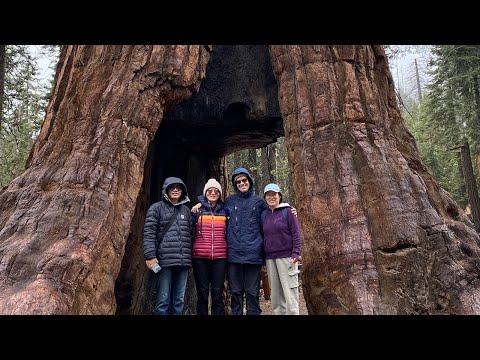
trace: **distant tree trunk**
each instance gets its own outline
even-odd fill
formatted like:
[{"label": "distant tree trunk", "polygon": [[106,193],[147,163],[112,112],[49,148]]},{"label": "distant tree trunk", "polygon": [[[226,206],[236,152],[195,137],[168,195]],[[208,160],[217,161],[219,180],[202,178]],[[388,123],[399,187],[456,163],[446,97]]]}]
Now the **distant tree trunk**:
[{"label": "distant tree trunk", "polygon": [[463,173],[467,190],[468,200],[470,204],[472,212],[473,222],[474,222],[476,231],[480,233],[480,203],[478,191],[472,165],[472,161],[470,153],[470,148],[468,142],[465,142],[461,148],[461,154],[463,166]]},{"label": "distant tree trunk", "polygon": [[480,97],[479,80],[479,76],[473,76],[473,84],[475,104],[474,108],[476,116],[475,117],[474,128],[472,132],[474,139],[477,139],[472,145],[472,150],[474,157],[478,160],[476,161],[477,167],[476,165],[477,171],[477,176],[480,180],[480,148],[478,138],[480,140]]},{"label": "distant tree trunk", "polygon": [[274,174],[274,172],[276,168],[276,143],[275,143],[268,145],[268,159],[269,177],[269,181],[272,182],[276,182],[277,180]]},{"label": "distant tree trunk", "polygon": [[[455,155],[456,164],[457,166],[457,170],[459,175],[459,179],[465,179],[465,177],[464,166],[461,152],[457,150],[454,155]],[[461,196],[461,199],[466,199],[468,198],[467,193],[466,183],[461,181],[458,181],[458,182],[455,186],[459,196]],[[463,204],[461,205],[465,205],[467,204]]]},{"label": "distant tree trunk", "polygon": [[285,136],[304,239],[302,254],[302,281],[309,314],[388,314],[439,313],[480,314],[480,284],[472,280],[480,276],[477,264],[480,253],[478,233],[460,220],[460,209],[432,177],[420,158],[414,139],[405,126],[395,98],[393,81],[382,46],[286,46],[276,45],[270,47],[273,69],[278,82],[280,107],[284,121]]},{"label": "distant tree trunk", "polygon": [[[229,192],[229,188],[231,187],[231,183],[229,179],[227,159],[227,155],[221,158],[220,165],[221,169],[220,173],[221,173],[219,181],[223,189],[223,195],[224,193],[223,200],[224,200]],[[225,274],[224,285],[224,292],[223,294],[225,306],[225,314],[231,314],[230,299],[230,294],[228,284],[228,276],[229,275]]]},{"label": "distant tree trunk", "polygon": [[276,180],[274,173],[273,173],[276,168],[276,144],[274,143],[262,148],[263,153],[265,154],[266,162],[266,168],[268,172],[266,178],[268,183],[274,183]]},{"label": "distant tree trunk", "polygon": [[221,168],[221,172],[218,180],[220,183],[223,189],[223,197],[225,200],[227,194],[229,193],[229,189],[231,185],[229,180],[228,167],[227,160],[227,156],[223,156],[225,157],[222,157],[220,163]]},{"label": "distant tree trunk", "polygon": [[53,90],[45,120],[31,153],[28,169],[0,192],[0,295],[0,314],[111,314],[115,312],[114,284],[119,272],[136,200],[142,184],[147,151],[165,112],[197,90],[205,71],[208,53],[204,46],[87,46],[78,45],[62,47]]},{"label": "distant tree trunk", "polygon": [[294,191],[292,185],[291,169],[289,167],[291,161],[289,153],[287,152],[285,140],[283,137],[281,140],[277,142],[276,151],[276,171],[278,179],[277,179],[283,186],[283,200],[293,205],[295,200]]},{"label": "distant tree trunk", "polygon": [[416,75],[417,91],[420,103],[422,100],[422,96],[420,80],[419,71],[418,66],[417,59],[415,59],[415,69]]},{"label": "distant tree trunk", "polygon": [[0,133],[2,132],[3,116],[3,107],[4,99],[5,93],[4,95],[5,79],[5,65],[6,49],[6,45],[0,45]]},{"label": "distant tree trunk", "polygon": [[241,166],[241,152],[239,151],[235,151],[233,154],[233,163],[234,161],[233,167],[235,168]]},{"label": "distant tree trunk", "polygon": [[277,181],[273,173],[276,168],[276,159],[275,142],[274,144],[270,144],[261,148],[261,162],[262,168],[261,185],[260,190],[262,191],[265,185],[269,183],[273,183]]},{"label": "distant tree trunk", "polygon": [[[275,165],[275,149],[274,144],[270,144],[261,148],[261,162],[262,170],[261,183],[259,191],[260,196],[263,196],[263,190],[265,186],[269,183],[275,182],[275,178],[273,174],[273,170]],[[271,296],[271,290],[269,285],[268,274],[265,267],[262,267],[261,278],[263,293],[265,300],[270,300]]]},{"label": "distant tree trunk", "polygon": [[247,157],[248,169],[250,172],[253,178],[255,193],[259,194],[259,191],[261,183],[261,178],[260,180],[257,168],[258,170],[257,154],[256,149],[250,149],[249,148]]},{"label": "distant tree trunk", "polygon": [[477,128],[477,130],[475,133],[479,134],[480,130],[480,97],[479,80],[478,76],[475,75],[473,78],[473,87],[475,103],[475,108],[474,106],[475,112],[475,124]]},{"label": "distant tree trunk", "polygon": [[[228,173],[227,177],[229,188],[231,184],[231,176],[235,168],[239,167],[244,166],[242,160],[242,151],[235,151],[233,154],[233,164],[227,164],[231,170],[231,171],[232,172]],[[235,191],[235,188],[232,188],[232,193],[236,192]],[[229,194],[231,192],[227,191],[226,190],[225,194]]]},{"label": "distant tree trunk", "polygon": [[260,162],[261,166],[261,178],[257,180],[260,182],[260,189],[263,189],[264,186],[269,183],[269,174],[267,148],[268,145],[261,148],[260,156],[261,160]]},{"label": "distant tree trunk", "polygon": [[476,163],[477,173],[477,177],[480,178],[480,154],[478,155],[476,155]]},{"label": "distant tree trunk", "polygon": [[266,146],[261,148],[261,179],[259,179],[260,183],[260,189],[262,190],[270,181],[271,175],[272,177],[270,166],[269,168],[268,149],[268,145]]}]

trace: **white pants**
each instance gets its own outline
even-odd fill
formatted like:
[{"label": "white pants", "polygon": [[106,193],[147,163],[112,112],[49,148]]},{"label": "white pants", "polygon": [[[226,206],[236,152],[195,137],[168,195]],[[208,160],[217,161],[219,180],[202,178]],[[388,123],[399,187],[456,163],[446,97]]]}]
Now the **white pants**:
[{"label": "white pants", "polygon": [[289,258],[269,259],[266,260],[266,264],[270,288],[271,288],[271,297],[272,311],[274,315],[299,315],[299,292],[298,288],[299,284],[298,277],[299,272],[298,267],[298,263],[292,264],[290,256]]}]

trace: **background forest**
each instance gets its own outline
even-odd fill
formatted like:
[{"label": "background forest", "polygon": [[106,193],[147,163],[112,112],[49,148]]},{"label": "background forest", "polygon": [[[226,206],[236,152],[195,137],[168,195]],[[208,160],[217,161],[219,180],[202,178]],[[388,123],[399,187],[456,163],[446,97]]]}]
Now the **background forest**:
[{"label": "background forest", "polygon": [[[401,110],[408,127],[414,136],[423,159],[443,188],[448,191],[458,204],[464,208],[471,200],[472,195],[477,198],[473,203],[478,205],[478,193],[480,161],[480,45],[444,45],[398,46],[391,45],[386,48]],[[59,47],[52,45],[38,46],[16,45],[0,45],[0,187],[4,187],[23,170],[34,140],[38,134],[44,117],[53,81],[54,70],[58,60]],[[235,166],[245,166],[254,174],[256,192],[261,193],[264,185],[270,182],[277,182],[283,190],[284,200],[294,205],[293,187],[288,169],[288,158],[284,140],[280,138],[277,143],[258,149],[246,149],[227,156],[227,166],[230,174]],[[466,185],[465,177],[477,184],[475,188]],[[466,169],[466,162],[471,163],[473,171],[470,175]],[[471,156],[461,150],[466,148],[463,144],[468,144]]]}]

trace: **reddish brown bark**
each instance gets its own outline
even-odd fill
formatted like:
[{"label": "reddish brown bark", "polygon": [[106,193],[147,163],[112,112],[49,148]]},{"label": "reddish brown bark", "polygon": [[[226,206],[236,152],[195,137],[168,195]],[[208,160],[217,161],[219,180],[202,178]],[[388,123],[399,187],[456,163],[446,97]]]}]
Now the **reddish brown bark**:
[{"label": "reddish brown bark", "polygon": [[[253,144],[262,146],[280,136],[275,107],[270,98],[251,94],[251,81],[237,81],[236,53],[242,59],[262,60],[262,49],[248,46],[231,49],[224,46],[219,53],[229,57],[228,77],[217,77],[194,102],[182,108],[171,118],[170,130],[181,124],[183,132],[174,135],[178,149],[169,149],[169,131],[158,130],[155,147],[147,157],[150,144],[166,111],[198,89],[205,72],[210,50],[202,46],[66,46],[62,50],[53,93],[41,132],[32,150],[28,169],[0,192],[0,314],[109,314],[115,312],[116,302],[113,284],[130,289],[117,293],[122,313],[147,313],[148,307],[142,307],[149,294],[140,295],[145,286],[145,269],[141,251],[143,214],[153,198],[158,197],[158,184],[150,189],[151,184],[188,163],[187,181],[197,192],[203,189],[204,179],[213,176],[227,180],[218,158],[229,150]],[[390,72],[382,46],[271,46],[270,53],[277,80],[289,159],[304,237],[302,278],[307,305],[311,314],[331,314],[480,313],[478,282],[479,236],[462,221],[460,209],[433,179],[421,161],[413,138],[405,127],[397,106]],[[223,126],[225,140],[215,135],[209,122],[204,130],[200,127],[204,114],[217,126]],[[179,151],[199,133],[205,137],[191,149]],[[272,89],[272,82],[256,82],[255,90]],[[223,92],[218,90],[226,80],[235,91]],[[217,58],[215,69],[222,75],[222,59]],[[264,116],[259,112],[265,99],[269,99]],[[118,277],[125,250],[133,257],[126,256],[122,265],[122,277]],[[190,127],[188,121],[194,116],[198,127]],[[201,157],[196,149],[211,149]],[[248,123],[259,128],[247,132]],[[179,163],[174,156],[182,156],[186,162]],[[251,109],[241,115],[235,109]],[[243,137],[236,137],[235,129],[243,132]],[[258,77],[258,72],[239,72]],[[228,129],[228,119],[237,123]],[[255,138],[248,143],[248,134]]]},{"label": "reddish brown bark", "polygon": [[53,92],[41,131],[30,156],[29,168],[0,193],[0,314],[109,314],[115,312],[114,286],[120,267],[138,193],[142,184],[144,168],[148,147],[166,111],[197,89],[204,75],[208,56],[204,46],[67,46],[62,49]]},{"label": "reddish brown bark", "polygon": [[479,236],[460,220],[459,208],[438,185],[421,161],[413,138],[404,125],[395,98],[392,78],[382,46],[271,46],[272,63],[278,80],[280,105],[283,117],[286,140],[304,238],[302,278],[309,314],[384,314],[439,313],[480,314],[478,275]]}]

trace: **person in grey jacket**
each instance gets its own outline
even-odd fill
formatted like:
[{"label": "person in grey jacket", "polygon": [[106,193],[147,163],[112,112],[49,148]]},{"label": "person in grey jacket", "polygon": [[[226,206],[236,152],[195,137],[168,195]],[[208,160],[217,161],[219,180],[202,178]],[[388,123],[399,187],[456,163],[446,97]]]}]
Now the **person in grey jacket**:
[{"label": "person in grey jacket", "polygon": [[[157,272],[156,289],[156,300],[153,315],[183,315],[184,299],[189,269],[192,265],[192,241],[194,233],[194,223],[190,209],[184,204],[190,201],[185,184],[179,177],[168,177],[164,182],[162,190],[162,199],[151,206],[147,213],[144,228],[144,241],[143,246],[146,265],[149,269]],[[167,228],[173,215],[175,218],[167,230]]]}]

